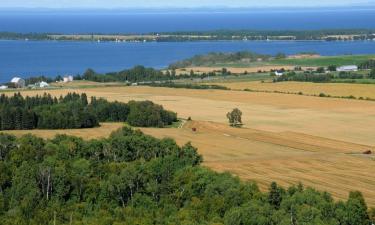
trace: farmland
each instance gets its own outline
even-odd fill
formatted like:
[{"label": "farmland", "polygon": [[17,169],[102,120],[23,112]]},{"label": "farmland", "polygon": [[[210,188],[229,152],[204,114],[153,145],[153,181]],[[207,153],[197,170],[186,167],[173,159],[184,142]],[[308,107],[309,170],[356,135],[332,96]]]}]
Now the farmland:
[{"label": "farmland", "polygon": [[[321,98],[305,96],[255,92],[211,90],[197,90],[143,87],[103,87],[79,89],[66,87],[66,89],[48,90],[53,95],[58,96],[73,90],[86,93],[90,96],[103,97],[111,101],[150,100],[178,113],[179,117],[184,118],[191,117],[193,121],[187,123],[181,128],[166,128],[162,129],[150,128],[141,129],[146,133],[158,137],[172,137],[180,144],[190,141],[197,147],[204,158],[204,165],[218,171],[229,171],[245,179],[257,181],[263,189],[274,180],[286,186],[300,182],[332,193],[334,197],[342,199],[347,197],[348,191],[353,190],[359,190],[363,192],[369,204],[375,207],[375,162],[372,156],[361,155],[364,150],[374,149],[375,142],[373,137],[374,129],[370,124],[375,124],[375,102],[343,99]],[[59,132],[76,135],[86,138],[94,138],[107,135],[123,124],[102,124],[102,127],[91,129],[87,132],[74,130],[62,131],[31,131],[36,134],[48,138]],[[230,128],[227,124],[226,113],[236,107],[240,108],[243,113],[244,128],[240,129]],[[339,94],[348,95],[352,94],[351,89],[343,84],[335,84],[330,90],[340,90]],[[371,86],[360,86],[353,86],[358,93],[373,93]],[[25,95],[41,94],[45,91],[24,91]],[[324,92],[325,87],[317,87],[318,92]],[[14,131],[11,133],[19,135],[24,131]],[[307,88],[296,83],[295,87]],[[197,132],[192,131],[192,127],[197,128]]]},{"label": "farmland", "polygon": [[[354,55],[332,56],[323,56],[312,54],[313,55],[303,54],[286,56],[285,58],[268,58],[256,61],[241,59],[243,60],[226,60],[214,59],[201,62],[199,58],[194,60],[191,59],[192,65],[185,67],[176,69],[177,74],[185,73],[192,70],[196,73],[205,73],[219,71],[223,68],[225,68],[233,74],[254,73],[259,71],[268,72],[272,70],[278,70],[282,69],[289,70],[293,70],[297,66],[302,67],[303,70],[311,69],[315,69],[318,67],[327,67],[331,65],[341,66],[348,65],[357,65],[368,60],[375,58],[375,55]],[[188,60],[180,62],[190,62]],[[210,56],[214,58],[218,56]],[[208,55],[204,57],[211,57]]]},{"label": "farmland", "polygon": [[215,84],[224,86],[234,90],[241,90],[248,89],[256,91],[284,92],[297,93],[301,92],[307,95],[318,95],[322,93],[333,96],[348,96],[352,95],[358,98],[360,97],[367,98],[375,98],[375,85],[367,84],[356,84],[334,83],[321,83],[299,82],[264,82],[255,81],[251,82],[220,82]]}]

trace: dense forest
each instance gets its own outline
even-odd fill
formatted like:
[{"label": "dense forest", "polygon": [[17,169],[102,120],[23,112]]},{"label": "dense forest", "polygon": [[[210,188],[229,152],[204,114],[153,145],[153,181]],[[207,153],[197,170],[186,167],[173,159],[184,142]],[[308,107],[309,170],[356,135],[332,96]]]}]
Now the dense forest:
[{"label": "dense forest", "polygon": [[285,189],[272,182],[268,192],[261,192],[255,183],[241,181],[228,173],[220,174],[200,166],[202,158],[190,143],[180,147],[171,139],[160,140],[128,128],[123,128],[105,139],[85,141],[76,137],[61,135],[49,140],[45,140],[29,135],[18,138],[0,133],[0,224],[50,224],[157,225],[179,224],[190,225],[221,225],[337,225],[369,225],[374,218],[375,210],[368,210],[361,192],[351,192],[347,201],[334,201],[330,194],[298,185]]},{"label": "dense forest", "polygon": [[65,96],[60,96],[60,98],[53,97],[49,94],[45,94],[41,96],[28,97],[23,97],[19,92],[10,97],[3,94],[0,97],[0,130],[42,129],[65,129],[90,128],[99,126],[99,122],[126,122],[133,126],[148,127],[163,127],[171,124],[177,121],[177,117],[176,113],[164,110],[162,106],[153,103],[149,101],[138,102],[132,101],[128,103],[110,102],[104,99],[99,99],[92,97],[89,102],[86,94],[69,93]]}]

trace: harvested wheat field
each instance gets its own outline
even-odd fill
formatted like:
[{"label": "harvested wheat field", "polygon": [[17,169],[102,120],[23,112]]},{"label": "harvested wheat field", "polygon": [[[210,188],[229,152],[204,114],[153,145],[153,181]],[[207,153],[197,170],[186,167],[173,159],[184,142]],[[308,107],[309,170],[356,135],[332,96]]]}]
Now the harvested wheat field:
[{"label": "harvested wheat field", "polygon": [[112,132],[119,129],[125,125],[122,123],[102,123],[101,122],[100,127],[94,128],[78,129],[56,130],[21,130],[3,131],[3,132],[15,135],[16,136],[21,136],[26,134],[33,133],[32,134],[40,137],[49,139],[55,137],[56,135],[63,134],[72,135],[86,139],[95,139],[104,137],[108,137]]},{"label": "harvested wheat field", "polygon": [[[363,192],[369,204],[375,207],[375,164],[374,155],[366,156],[361,153],[369,149],[374,150],[375,140],[375,102],[344,99],[322,98],[306,96],[236,91],[179,89],[144,87],[108,87],[77,89],[51,90],[49,92],[54,95],[65,94],[70,91],[77,91],[84,92],[91,96],[103,97],[113,101],[150,100],[162,105],[167,109],[176,111],[181,118],[192,117],[193,122],[186,124],[183,128],[159,129],[141,129],[146,133],[159,137],[173,137],[181,144],[190,141],[199,148],[199,152],[204,156],[205,165],[217,171],[230,171],[244,179],[257,180],[264,189],[273,179],[284,185],[294,184],[300,182],[319,189],[329,191],[337,198],[346,198],[349,190],[359,190]],[[227,124],[226,113],[236,107],[240,108],[243,113],[244,128],[238,129],[230,128]],[[40,94],[44,91],[26,91],[25,95]],[[193,127],[197,127],[197,132],[191,132]]]},{"label": "harvested wheat field", "polygon": [[[371,157],[363,156],[359,153],[372,147],[292,132],[269,132],[246,128],[239,129],[226,126],[222,124],[210,122],[197,122],[193,121],[186,124],[183,129],[168,129],[164,130],[149,128],[141,129],[146,133],[160,138],[169,137],[176,139],[180,145],[192,139],[192,145],[197,146],[204,158],[204,165],[218,171],[229,171],[245,179],[256,180],[262,189],[267,189],[270,182],[276,181],[282,185],[287,186],[301,182],[306,185],[332,193],[336,198],[345,199],[351,190],[359,190],[365,194],[369,205],[375,205],[375,178],[374,169],[375,163]],[[193,127],[197,129],[196,133],[192,131]]]},{"label": "harvested wheat field", "polygon": [[216,84],[228,87],[235,90],[241,90],[248,89],[262,91],[271,91],[287,92],[296,93],[301,92],[308,95],[318,95],[322,93],[333,96],[349,96],[351,95],[356,97],[371,98],[375,99],[375,85],[371,84],[356,84],[334,83],[321,83],[299,82],[279,82],[275,83],[269,82],[263,82],[256,81],[252,82],[246,82],[216,83]]}]

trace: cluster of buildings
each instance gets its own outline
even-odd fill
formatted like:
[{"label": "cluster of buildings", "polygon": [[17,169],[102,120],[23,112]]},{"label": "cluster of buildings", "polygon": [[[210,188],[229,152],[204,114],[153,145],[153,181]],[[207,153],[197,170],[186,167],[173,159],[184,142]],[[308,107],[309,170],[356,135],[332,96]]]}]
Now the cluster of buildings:
[{"label": "cluster of buildings", "polygon": [[[34,84],[30,84],[26,86],[26,82],[25,79],[18,77],[13,77],[9,83],[6,84],[8,85],[2,85],[0,86],[0,90],[4,90],[10,88],[32,88],[30,89],[37,88],[47,88],[50,86],[47,82],[43,81],[38,82]],[[66,75],[68,76],[64,76],[61,82],[65,83],[72,82],[74,79],[74,77],[70,75]]]},{"label": "cluster of buildings", "polygon": [[[359,69],[357,65],[344,65],[346,66],[341,66],[336,68],[336,71],[341,72],[357,72]],[[276,70],[275,72],[274,70],[274,75],[277,76],[282,76],[284,73],[284,71],[280,70]],[[329,72],[328,70],[327,72]]]}]

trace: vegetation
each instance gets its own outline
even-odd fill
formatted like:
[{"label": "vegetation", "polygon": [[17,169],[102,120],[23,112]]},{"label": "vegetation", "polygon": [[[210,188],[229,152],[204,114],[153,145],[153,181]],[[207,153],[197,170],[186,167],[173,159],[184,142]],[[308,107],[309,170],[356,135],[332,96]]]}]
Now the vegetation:
[{"label": "vegetation", "polygon": [[269,55],[264,55],[246,51],[240,51],[242,52],[230,53],[216,53],[214,52],[203,55],[197,55],[191,58],[187,59],[172,64],[168,67],[171,69],[183,68],[193,66],[204,66],[225,63],[247,62],[247,63],[251,62],[262,61],[267,61],[272,57]]},{"label": "vegetation", "polygon": [[27,39],[32,40],[50,40],[49,36],[47,34],[39,33],[23,33],[5,32],[0,32],[0,39],[7,40],[23,40]]},{"label": "vegetation", "polygon": [[291,187],[286,190],[272,182],[268,192],[264,193],[260,192],[256,184],[242,181],[228,174],[219,174],[200,166],[202,158],[194,147],[189,144],[180,147],[171,139],[159,140],[128,128],[123,128],[106,139],[86,141],[76,137],[61,135],[51,140],[44,140],[28,134],[20,138],[4,134],[0,134],[0,224],[157,224],[222,224],[228,225],[273,224],[297,224],[370,225],[370,219],[365,202],[360,192],[351,192],[346,202],[335,202],[328,193],[322,193],[300,185]]},{"label": "vegetation", "polygon": [[[205,31],[178,32],[162,33],[161,34],[166,34],[170,36],[157,39],[160,41],[187,40],[199,40],[199,38],[189,38],[189,36],[198,36],[205,37],[204,41],[205,40],[274,40],[324,40],[328,41],[345,40],[366,40],[375,38],[374,34],[374,30],[360,29],[332,29],[328,30],[268,30],[227,30]],[[345,36],[353,36],[350,38],[340,37],[340,35]],[[181,36],[186,37],[181,39]]]},{"label": "vegetation", "polygon": [[99,126],[99,122],[128,122],[130,125],[144,127],[163,127],[171,124],[177,120],[176,113],[164,110],[162,106],[153,103],[149,101],[139,102],[132,101],[127,104],[116,102],[111,103],[103,99],[97,99],[93,96],[89,102],[86,94],[82,94],[70,93],[65,96],[58,99],[48,94],[42,96],[24,97],[19,93],[11,97],[2,94],[0,97],[0,114],[1,130],[15,130],[32,129],[36,128],[41,129],[61,129],[90,128]]},{"label": "vegetation", "polygon": [[166,82],[162,83],[150,83],[145,85],[156,87],[160,87],[177,88],[196,89],[213,89],[226,90],[230,90],[230,89],[224,86],[213,84],[202,84],[184,83]]},{"label": "vegetation", "polygon": [[359,68],[362,69],[375,69],[375,60],[373,59],[369,59],[371,60],[368,60],[359,64]]},{"label": "vegetation", "polygon": [[0,32],[0,39],[15,40],[23,40],[27,39],[34,40],[55,40],[96,41],[94,40],[109,41],[123,40],[130,41],[155,41],[159,42],[184,41],[200,41],[205,40],[209,41],[222,40],[323,40],[327,41],[346,40],[373,40],[375,31],[370,29],[331,29],[329,30],[291,30],[287,31],[279,30],[227,30],[205,31],[170,32],[147,33],[138,35],[130,34],[82,34],[70,35],[58,34],[36,33],[23,34],[23,33]]},{"label": "vegetation", "polygon": [[227,113],[227,117],[229,121],[230,126],[237,127],[241,127],[243,125],[242,122],[242,112],[237,108],[233,109],[232,111]]},{"label": "vegetation", "polygon": [[296,81],[313,82],[318,82],[316,83],[324,82],[328,82],[330,81],[335,77],[331,74],[317,74],[308,72],[300,73],[293,72],[289,72],[275,78],[274,79],[273,81],[275,82],[290,81]]}]

